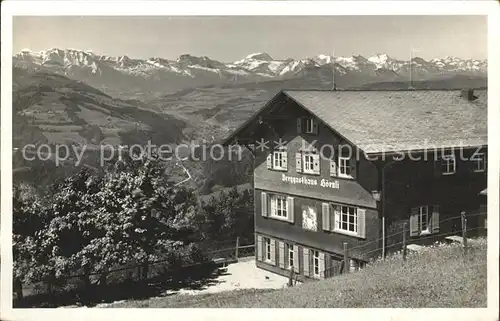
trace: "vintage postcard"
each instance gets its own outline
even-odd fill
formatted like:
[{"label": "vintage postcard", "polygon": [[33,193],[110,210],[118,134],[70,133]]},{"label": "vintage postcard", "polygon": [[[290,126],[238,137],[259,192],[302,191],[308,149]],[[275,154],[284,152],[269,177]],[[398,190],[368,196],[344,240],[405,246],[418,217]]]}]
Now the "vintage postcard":
[{"label": "vintage postcard", "polygon": [[[499,7],[493,2],[396,2],[262,1],[85,3],[8,1],[2,4],[2,231],[1,273],[2,320],[91,319],[183,318],[204,320],[345,318],[498,320],[499,110],[499,50],[491,40],[498,36]],[[248,313],[234,308],[254,308]]]}]

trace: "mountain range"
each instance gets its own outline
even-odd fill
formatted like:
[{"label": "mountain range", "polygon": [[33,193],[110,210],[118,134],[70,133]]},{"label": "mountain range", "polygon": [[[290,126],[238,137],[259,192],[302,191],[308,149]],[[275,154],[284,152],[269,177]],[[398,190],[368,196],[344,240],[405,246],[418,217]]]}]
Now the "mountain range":
[{"label": "mountain range", "polygon": [[300,80],[307,82],[318,78],[323,82],[332,82],[332,67],[335,66],[335,81],[344,86],[350,87],[382,82],[408,82],[410,78],[416,81],[441,79],[456,76],[487,77],[487,60],[462,59],[455,57],[448,57],[425,60],[416,56],[410,61],[394,59],[386,54],[379,54],[367,58],[360,55],[349,57],[334,57],[322,54],[302,59],[275,59],[266,53],[255,53],[233,62],[221,62],[205,56],[200,57],[184,54],[173,60],[157,57],[146,59],[138,59],[125,56],[113,57],[82,50],[54,48],[39,52],[23,51],[13,56],[13,66],[33,71],[51,72],[84,82],[112,96],[117,95],[128,98],[140,98],[165,95],[184,89],[206,86],[243,84],[273,81]]}]

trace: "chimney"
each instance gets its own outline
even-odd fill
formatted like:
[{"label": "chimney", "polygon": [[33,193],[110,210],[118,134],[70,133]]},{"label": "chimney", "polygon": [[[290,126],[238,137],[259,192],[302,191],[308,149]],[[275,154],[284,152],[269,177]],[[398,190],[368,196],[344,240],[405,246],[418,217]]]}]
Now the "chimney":
[{"label": "chimney", "polygon": [[478,98],[474,95],[474,90],[472,89],[462,89],[461,92],[461,97],[468,100],[469,101],[473,101]]}]

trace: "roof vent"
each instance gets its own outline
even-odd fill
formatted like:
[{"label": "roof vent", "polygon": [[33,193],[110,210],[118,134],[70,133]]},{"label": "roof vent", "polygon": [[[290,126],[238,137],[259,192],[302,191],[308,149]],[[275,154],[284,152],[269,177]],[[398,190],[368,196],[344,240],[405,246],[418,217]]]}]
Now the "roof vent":
[{"label": "roof vent", "polygon": [[469,101],[473,101],[477,99],[478,97],[474,95],[474,90],[472,89],[462,89],[461,92],[461,97],[468,100]]}]

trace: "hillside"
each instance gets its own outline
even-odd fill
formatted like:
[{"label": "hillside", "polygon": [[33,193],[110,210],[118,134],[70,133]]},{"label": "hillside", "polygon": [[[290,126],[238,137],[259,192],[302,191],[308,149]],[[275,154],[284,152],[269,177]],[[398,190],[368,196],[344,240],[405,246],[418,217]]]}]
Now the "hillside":
[{"label": "hillside", "polygon": [[38,141],[50,144],[60,143],[73,144],[101,145],[108,144],[113,145],[124,144],[145,143],[149,140],[156,144],[177,143],[183,140],[182,128],[186,125],[181,121],[163,113],[162,118],[156,113],[142,109],[138,106],[126,101],[115,99],[92,87],[63,76],[44,72],[29,73],[14,67],[13,72],[13,101],[14,121],[13,146],[18,147]]},{"label": "hillside", "polygon": [[487,306],[487,247],[485,239],[479,239],[472,243],[467,258],[463,258],[463,249],[458,245],[443,245],[429,249],[419,254],[413,253],[408,256],[407,261],[403,262],[400,254],[389,257],[384,261],[375,262],[359,271],[325,280],[310,282],[281,290],[241,290],[199,295],[178,295],[139,301],[127,301],[106,306],[113,308],[131,307],[136,308],[300,308],[475,308]]},{"label": "hillside", "polygon": [[[144,147],[150,139],[153,144],[176,144],[186,139],[182,131],[187,126],[184,122],[167,114],[159,114],[152,111],[143,109],[138,104],[114,98],[90,86],[57,74],[42,72],[28,72],[22,69],[13,68],[13,147],[18,149],[13,154],[13,167],[26,169],[16,173],[15,181],[26,181],[42,187],[54,182],[56,178],[65,177],[80,169],[74,166],[76,158],[72,148],[80,149],[85,148],[81,165],[85,164],[98,167],[100,157],[99,152],[99,145],[110,145],[114,146],[139,144]],[[58,166],[54,162],[54,156],[45,161],[39,159],[27,160],[22,156],[21,149],[28,144],[47,144],[51,146],[64,145],[70,149],[71,158]],[[180,178],[184,179],[184,174],[178,170]]]}]

